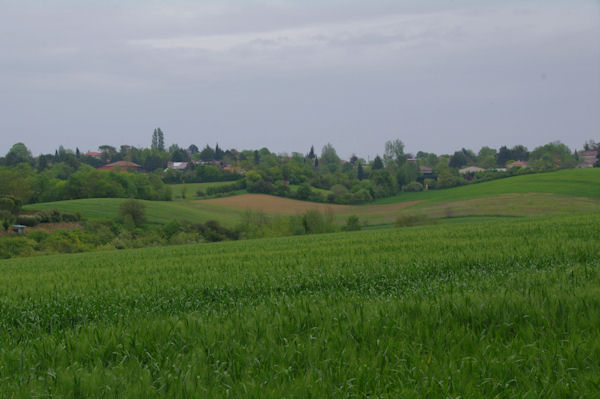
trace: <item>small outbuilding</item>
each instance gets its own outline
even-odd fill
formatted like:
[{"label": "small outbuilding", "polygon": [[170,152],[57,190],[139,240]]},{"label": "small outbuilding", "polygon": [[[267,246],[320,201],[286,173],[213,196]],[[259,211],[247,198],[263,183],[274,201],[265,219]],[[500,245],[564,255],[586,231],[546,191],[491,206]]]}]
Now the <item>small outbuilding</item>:
[{"label": "small outbuilding", "polygon": [[12,232],[19,234],[24,234],[24,233],[26,226],[24,225],[12,225],[10,228]]},{"label": "small outbuilding", "polygon": [[459,170],[459,173],[462,174],[474,173],[481,172],[485,171],[485,169],[475,166],[471,166],[469,167],[463,168]]}]

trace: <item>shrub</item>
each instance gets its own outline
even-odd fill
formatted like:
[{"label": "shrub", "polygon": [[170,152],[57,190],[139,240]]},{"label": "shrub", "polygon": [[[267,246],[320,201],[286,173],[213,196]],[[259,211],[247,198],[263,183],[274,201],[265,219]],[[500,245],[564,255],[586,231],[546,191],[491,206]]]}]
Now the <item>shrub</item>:
[{"label": "shrub", "polygon": [[75,213],[63,213],[62,216],[62,220],[65,222],[75,222],[80,220],[81,218],[81,214],[77,212]]},{"label": "shrub", "polygon": [[145,215],[145,206],[142,202],[132,199],[125,201],[121,203],[120,208],[120,213],[119,213],[121,220],[125,223],[133,223],[137,227],[141,226],[146,220]]},{"label": "shrub", "polygon": [[14,257],[19,256],[28,256],[32,254],[36,243],[34,241],[24,237],[5,237],[0,240],[0,259],[5,259]]},{"label": "shrub", "polygon": [[37,215],[19,215],[16,219],[16,224],[24,225],[29,227],[33,227],[39,224],[41,222],[40,221]]},{"label": "shrub", "polygon": [[307,200],[311,197],[312,191],[311,187],[306,183],[302,183],[298,188],[296,192],[296,197],[301,200]]},{"label": "shrub", "polygon": [[395,221],[396,228],[397,227],[408,227],[416,225],[424,222],[426,218],[422,215],[408,214],[405,214],[398,216]]},{"label": "shrub", "polygon": [[333,231],[333,216],[329,214],[328,215],[324,215],[314,210],[310,210],[305,212],[302,216],[302,224],[304,228],[306,234],[324,233]]},{"label": "shrub", "polygon": [[402,187],[402,189],[403,191],[408,192],[416,192],[421,191],[423,190],[423,186],[421,183],[414,181]]},{"label": "shrub", "polygon": [[352,215],[347,218],[345,227],[344,225],[342,230],[349,231],[354,231],[361,230],[362,227],[360,223],[359,217],[356,215]]}]

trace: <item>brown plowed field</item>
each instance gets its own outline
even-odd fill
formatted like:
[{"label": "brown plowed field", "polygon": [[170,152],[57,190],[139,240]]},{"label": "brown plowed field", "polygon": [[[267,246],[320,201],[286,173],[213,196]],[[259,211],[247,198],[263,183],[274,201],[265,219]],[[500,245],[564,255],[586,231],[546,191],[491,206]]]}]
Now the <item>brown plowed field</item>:
[{"label": "brown plowed field", "polygon": [[203,203],[241,210],[251,210],[260,211],[271,214],[298,214],[310,210],[315,210],[323,213],[346,214],[390,214],[401,210],[418,202],[418,201],[379,205],[368,205],[358,206],[327,204],[303,201],[261,194],[244,194],[242,195],[205,200],[199,201]]}]

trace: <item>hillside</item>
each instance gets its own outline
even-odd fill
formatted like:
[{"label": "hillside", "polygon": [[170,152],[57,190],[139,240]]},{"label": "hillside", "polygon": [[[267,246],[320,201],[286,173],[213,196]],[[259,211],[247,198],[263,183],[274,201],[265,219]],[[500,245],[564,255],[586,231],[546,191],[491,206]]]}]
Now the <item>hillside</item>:
[{"label": "hillside", "polygon": [[[409,193],[370,204],[353,206],[314,203],[258,194],[250,194],[205,200],[183,200],[168,202],[145,201],[149,222],[163,223],[173,219],[185,219],[193,222],[214,219],[226,225],[234,225],[248,209],[275,215],[290,215],[312,210],[334,214],[341,221],[349,215],[355,214],[371,224],[389,223],[402,213],[417,213],[434,217],[481,215],[524,216],[596,211],[600,210],[600,169],[575,169],[548,173],[526,175],[448,189]],[[88,219],[117,218],[120,199],[86,199],[29,205],[25,209],[49,209],[56,208],[70,212],[79,211]]]}]

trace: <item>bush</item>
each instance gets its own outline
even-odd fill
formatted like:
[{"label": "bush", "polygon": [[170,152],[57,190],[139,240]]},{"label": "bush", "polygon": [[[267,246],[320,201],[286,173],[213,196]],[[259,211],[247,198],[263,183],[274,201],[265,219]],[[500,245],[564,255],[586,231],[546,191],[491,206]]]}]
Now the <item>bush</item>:
[{"label": "bush", "polygon": [[403,191],[408,192],[416,192],[421,191],[423,190],[423,186],[421,183],[414,181],[402,187],[402,189]]},{"label": "bush", "polygon": [[314,210],[309,210],[302,215],[302,224],[304,228],[306,234],[313,234],[324,233],[333,231],[333,216],[330,214],[324,215]]},{"label": "bush", "polygon": [[62,221],[67,222],[76,222],[80,220],[81,218],[81,214],[77,212],[75,213],[63,213],[62,216]]},{"label": "bush", "polygon": [[395,223],[396,227],[409,227],[422,223],[426,220],[426,217],[422,215],[406,214],[402,215],[401,215],[396,218]]},{"label": "bush", "polygon": [[121,203],[120,208],[120,212],[119,214],[122,221],[126,224],[132,223],[137,227],[141,226],[146,220],[145,215],[145,206],[142,202],[132,199],[125,201]]},{"label": "bush", "polygon": [[346,221],[346,225],[341,228],[345,231],[356,231],[361,230],[362,227],[360,223],[359,217],[356,215],[352,215],[348,217]]},{"label": "bush", "polygon": [[29,239],[24,237],[5,237],[0,240],[0,259],[5,259],[14,257],[19,256],[29,256],[34,252],[34,248],[36,244],[35,241]]},{"label": "bush", "polygon": [[307,184],[303,182],[298,188],[296,192],[296,197],[301,200],[307,200],[311,197],[312,191],[311,187]]},{"label": "bush", "polygon": [[37,213],[36,215],[38,218],[40,223],[55,223],[60,222],[62,218],[61,213],[60,211],[56,209],[51,209],[53,210],[44,210]]},{"label": "bush", "polygon": [[16,224],[24,225],[29,227],[33,227],[39,224],[40,220],[37,215],[19,215],[16,219]]}]

